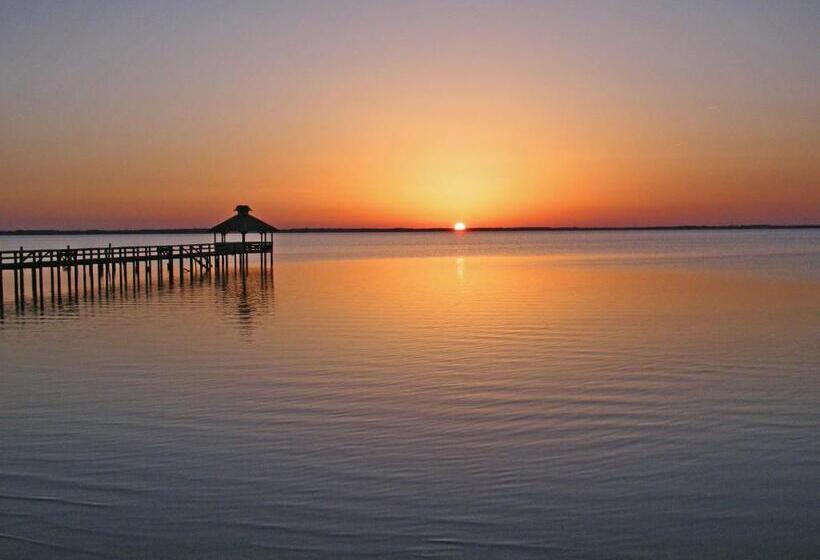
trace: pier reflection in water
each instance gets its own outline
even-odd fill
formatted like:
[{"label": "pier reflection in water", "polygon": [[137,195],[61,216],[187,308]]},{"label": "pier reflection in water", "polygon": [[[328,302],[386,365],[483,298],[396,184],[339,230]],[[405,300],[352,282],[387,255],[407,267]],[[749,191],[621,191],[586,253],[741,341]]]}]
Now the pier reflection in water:
[{"label": "pier reflection in water", "polygon": [[29,301],[22,305],[14,306],[13,302],[6,301],[6,313],[0,316],[0,324],[24,324],[26,320],[42,321],[91,318],[110,313],[134,313],[141,317],[144,311],[152,310],[156,312],[171,305],[180,309],[188,306],[200,311],[207,305],[218,309],[228,321],[227,325],[244,329],[253,329],[256,316],[267,314],[273,306],[274,277],[272,267],[250,261],[246,266],[204,272],[172,282],[166,281],[161,286],[151,282],[128,285],[112,285],[97,292],[90,291],[69,294],[66,289],[61,298],[57,296],[51,300]]}]

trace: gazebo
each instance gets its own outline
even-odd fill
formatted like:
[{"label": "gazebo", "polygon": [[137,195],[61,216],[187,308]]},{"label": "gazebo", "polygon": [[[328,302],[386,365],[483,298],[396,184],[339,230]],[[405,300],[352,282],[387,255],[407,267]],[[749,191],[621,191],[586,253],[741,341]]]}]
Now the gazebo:
[{"label": "gazebo", "polygon": [[[251,208],[247,205],[239,205],[235,207],[236,215],[216,225],[209,230],[214,236],[214,252],[217,257],[216,264],[218,270],[223,267],[227,270],[229,254],[234,256],[234,266],[239,261],[241,271],[247,270],[249,253],[259,253],[263,276],[268,264],[273,262],[273,240],[272,235],[277,229],[256,217],[250,215]],[[226,236],[231,233],[239,233],[241,237],[241,242],[226,242]],[[247,233],[259,233],[260,241],[246,242]],[[217,234],[221,234],[221,242],[217,242]],[[271,275],[274,270],[271,265]]]},{"label": "gazebo", "polygon": [[235,209],[236,215],[216,225],[209,230],[214,236],[214,243],[217,244],[217,234],[221,234],[221,243],[226,243],[226,236],[231,233],[240,233],[244,245],[247,233],[256,233],[260,234],[260,240],[263,244],[269,240],[268,236],[278,229],[257,218],[250,215],[251,209],[249,205],[237,205]]}]

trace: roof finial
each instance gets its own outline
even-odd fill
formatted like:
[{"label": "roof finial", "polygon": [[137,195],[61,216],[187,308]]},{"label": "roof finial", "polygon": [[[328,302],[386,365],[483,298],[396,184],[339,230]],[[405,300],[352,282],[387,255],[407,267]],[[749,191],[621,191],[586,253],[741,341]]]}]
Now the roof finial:
[{"label": "roof finial", "polygon": [[252,210],[249,205],[237,205],[235,209],[236,212],[240,215],[247,215]]}]

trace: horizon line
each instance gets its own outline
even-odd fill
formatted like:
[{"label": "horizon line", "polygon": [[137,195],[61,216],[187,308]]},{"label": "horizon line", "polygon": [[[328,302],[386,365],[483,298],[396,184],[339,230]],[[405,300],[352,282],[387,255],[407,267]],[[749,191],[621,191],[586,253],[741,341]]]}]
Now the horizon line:
[{"label": "horizon line", "polygon": [[[567,231],[652,231],[675,230],[742,230],[781,229],[820,229],[820,223],[816,224],[745,224],[699,225],[686,224],[674,225],[626,226],[519,226],[503,227],[499,226],[469,227],[464,231],[471,232],[501,232],[552,231],[556,232]],[[210,233],[209,228],[132,228],[116,229],[104,228],[70,229],[37,228],[30,229],[0,230],[0,236],[29,235],[84,235],[117,234],[123,235],[134,234],[203,234]],[[453,227],[428,227],[424,228],[398,227],[300,227],[277,229],[275,233],[398,233],[454,232]]]}]

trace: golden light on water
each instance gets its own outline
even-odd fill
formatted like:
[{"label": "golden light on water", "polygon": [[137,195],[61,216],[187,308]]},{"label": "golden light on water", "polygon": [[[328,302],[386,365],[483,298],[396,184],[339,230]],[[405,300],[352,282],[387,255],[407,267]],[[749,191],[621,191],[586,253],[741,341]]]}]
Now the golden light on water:
[{"label": "golden light on water", "polygon": [[454,231],[465,231],[466,229],[466,224],[463,222],[456,222],[453,227]]}]

